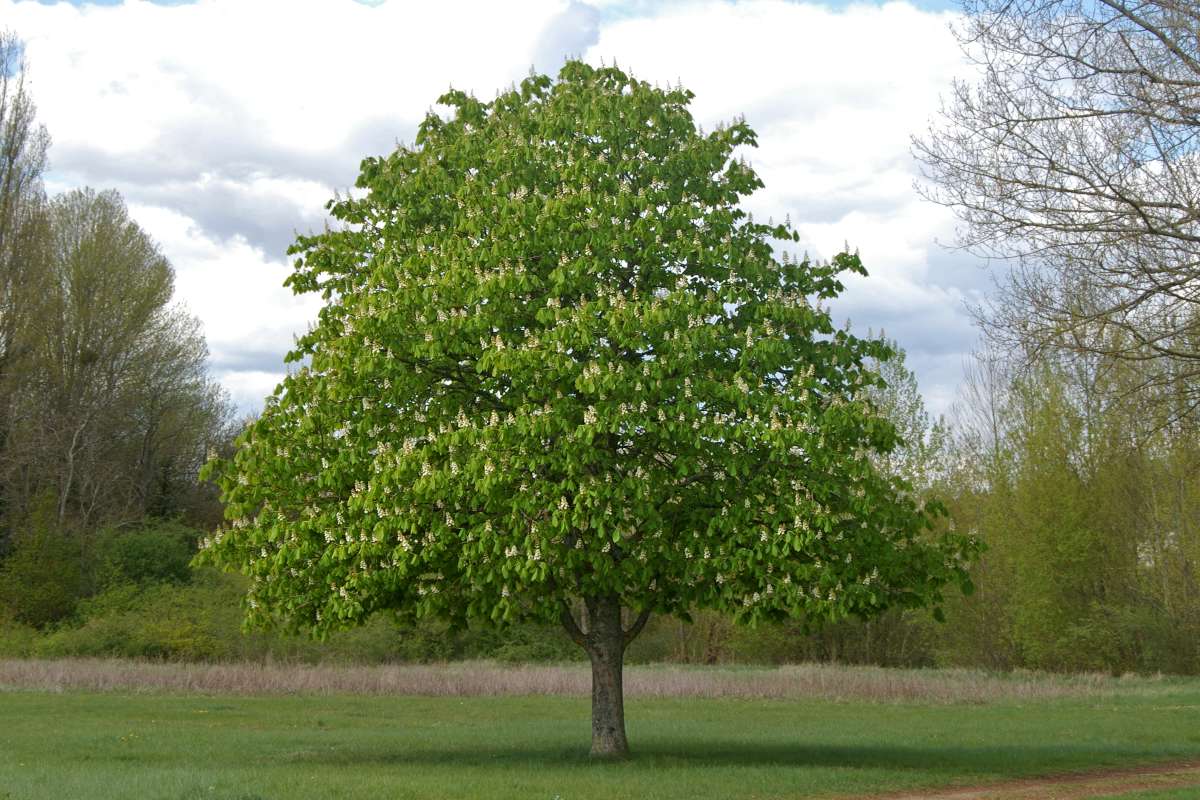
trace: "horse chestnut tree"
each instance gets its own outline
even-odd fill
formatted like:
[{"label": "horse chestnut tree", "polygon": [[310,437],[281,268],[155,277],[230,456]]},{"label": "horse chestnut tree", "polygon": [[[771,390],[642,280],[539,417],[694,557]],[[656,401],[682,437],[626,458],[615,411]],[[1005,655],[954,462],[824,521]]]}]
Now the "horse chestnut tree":
[{"label": "horse chestnut tree", "polygon": [[358,624],[376,611],[467,621],[557,620],[590,657],[593,672],[592,753],[601,757],[627,754],[622,692],[622,653],[652,614],[686,616],[691,608],[721,608],[749,622],[799,615],[812,622],[938,603],[946,584],[966,585],[972,542],[935,524],[942,511],[872,463],[898,444],[897,432],[869,398],[881,380],[868,364],[890,357],[887,343],[835,328],[823,303],[841,292],[840,272],[865,272],[854,254],[817,264],[787,251],[799,238],[789,226],[755,223],[738,202],[763,184],[736,151],[756,142],[743,120],[703,134],[689,113],[690,92],[652,87],[615,68],[568,62],[555,79],[537,75],[486,103],[454,90],[439,100],[451,113],[425,117],[414,144],[362,163],[358,194],[329,204],[338,228],[297,240],[291,287],[326,299],[318,321],[288,357],[298,364],[242,436],[234,458],[209,466],[222,489],[228,522],[205,542],[199,560],[250,574],[249,618],[317,632]]}]

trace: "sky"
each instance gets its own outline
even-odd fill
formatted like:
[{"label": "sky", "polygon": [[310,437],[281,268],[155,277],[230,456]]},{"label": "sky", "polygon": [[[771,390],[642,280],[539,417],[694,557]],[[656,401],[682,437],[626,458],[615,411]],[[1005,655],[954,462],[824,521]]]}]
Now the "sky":
[{"label": "sky", "polygon": [[135,220],[154,238],[176,269],[176,299],[203,321],[212,371],[243,412],[256,412],[284,373],[283,356],[319,310],[320,298],[295,296],[281,285],[290,270],[286,249],[297,233],[321,229],[327,200],[353,185],[361,158],[388,153],[400,141],[412,141],[417,125],[437,97],[452,86],[486,99],[535,70],[554,74],[568,56],[619,65],[645,81],[683,85],[695,94],[692,113],[706,129],[742,114],[759,135],[759,147],[748,156],[766,186],[744,202],[757,218],[790,216],[810,257],[827,258],[847,247],[858,250],[871,276],[852,279],[833,311],[860,331],[883,331],[903,347],[933,414],[950,410],[967,356],[978,338],[966,309],[985,295],[991,279],[978,261],[952,248],[955,221],[949,211],[919,198],[909,136],[926,129],[954,77],[971,77],[948,28],[954,13],[949,2],[830,3],[736,0],[522,0],[518,3],[378,0],[216,0],[82,3],[0,0],[0,24],[23,38],[40,119],[52,136],[47,187],[52,193],[83,186],[121,191]]}]

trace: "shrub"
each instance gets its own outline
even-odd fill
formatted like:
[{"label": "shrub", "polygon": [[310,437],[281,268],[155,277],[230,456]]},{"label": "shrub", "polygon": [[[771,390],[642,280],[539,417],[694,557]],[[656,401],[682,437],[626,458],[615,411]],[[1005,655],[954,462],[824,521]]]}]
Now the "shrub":
[{"label": "shrub", "polygon": [[35,628],[12,621],[0,620],[0,658],[23,658],[32,655],[40,634]]},{"label": "shrub", "polygon": [[130,529],[112,529],[101,535],[97,555],[98,583],[101,587],[122,583],[148,584],[161,582],[184,583],[191,578],[190,560],[194,552],[197,532],[177,522],[161,520],[147,520],[137,527]]},{"label": "shrub", "polygon": [[580,660],[584,655],[580,648],[572,642],[558,626],[548,625],[526,624],[499,631],[497,646],[489,652],[478,652],[471,657],[489,658],[509,663],[530,662],[558,662]]},{"label": "shrub", "polygon": [[111,656],[159,658],[177,660],[212,660],[232,657],[238,654],[240,615],[237,598],[240,591],[225,576],[208,574],[193,585],[181,586],[163,583],[142,587],[131,584],[116,585],[80,604],[81,625],[58,629],[37,643],[35,651],[38,656]]},{"label": "shrub", "polygon": [[57,524],[52,498],[44,498],[35,508],[27,522],[14,533],[11,550],[0,567],[0,615],[30,626],[41,628],[66,618],[72,613],[82,592],[83,579],[81,545]]}]

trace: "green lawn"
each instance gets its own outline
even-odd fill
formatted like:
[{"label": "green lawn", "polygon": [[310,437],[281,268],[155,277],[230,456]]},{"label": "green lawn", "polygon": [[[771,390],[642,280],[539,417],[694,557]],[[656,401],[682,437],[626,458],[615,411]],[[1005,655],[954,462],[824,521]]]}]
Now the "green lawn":
[{"label": "green lawn", "polygon": [[850,795],[1200,756],[1200,681],[1174,681],[1112,697],[978,705],[931,705],[803,700],[681,699],[630,700],[627,711],[634,759],[618,765],[587,762],[588,705],[585,699],[561,697],[493,697],[449,698],[334,696],[227,697],[138,694],[0,692],[0,798],[138,798],[207,799],[394,798],[760,798]]}]

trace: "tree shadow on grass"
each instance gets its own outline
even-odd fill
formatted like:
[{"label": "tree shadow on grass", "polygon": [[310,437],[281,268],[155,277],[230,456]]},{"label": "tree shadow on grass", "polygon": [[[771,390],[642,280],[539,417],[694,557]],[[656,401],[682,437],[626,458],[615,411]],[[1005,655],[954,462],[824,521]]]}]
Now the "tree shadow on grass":
[{"label": "tree shadow on grass", "polygon": [[577,766],[613,766],[626,769],[763,767],[913,771],[931,775],[980,776],[1044,774],[1194,756],[1197,749],[1083,744],[966,746],[824,745],[708,740],[658,740],[632,743],[632,758],[611,765],[590,761],[585,748],[537,745],[464,749],[409,748],[402,750],[385,746],[335,748],[325,751],[296,754],[292,763],[331,765],[401,765],[457,767],[502,767],[567,768]]}]

